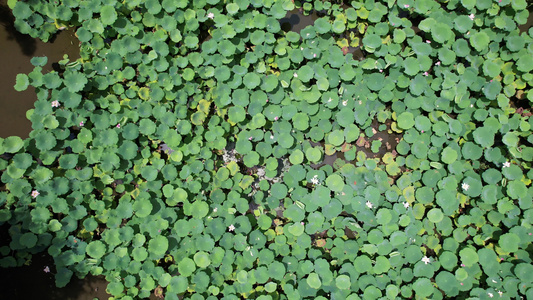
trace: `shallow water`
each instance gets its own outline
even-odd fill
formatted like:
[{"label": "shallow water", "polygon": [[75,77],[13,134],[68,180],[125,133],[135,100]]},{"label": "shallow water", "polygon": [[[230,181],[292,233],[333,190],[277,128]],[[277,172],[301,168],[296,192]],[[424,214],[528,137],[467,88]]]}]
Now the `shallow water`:
[{"label": "shallow water", "polygon": [[[63,58],[63,54],[68,54],[70,59],[75,61],[79,56],[78,42],[73,31],[63,31],[48,43],[44,43],[27,35],[20,34],[13,26],[13,18],[5,0],[0,0],[0,107],[0,137],[17,136],[27,138],[31,129],[31,123],[26,117],[26,111],[32,108],[37,98],[32,86],[23,92],[18,92],[13,89],[17,73],[29,73],[34,69],[29,60],[35,56],[48,56],[48,64],[43,68],[43,72],[53,71],[55,63]],[[82,280],[74,276],[70,283],[64,288],[59,289],[55,286],[53,258],[46,254],[36,254],[28,264],[22,267],[4,269],[0,267],[0,299],[24,300],[29,299],[58,300],[77,300],[108,299],[109,295],[105,291],[107,283],[103,277],[89,276]],[[0,229],[0,246],[6,245],[10,240],[7,231],[7,225],[2,225]],[[48,266],[51,272],[47,273],[43,270]]]},{"label": "shallow water", "polygon": [[62,59],[64,54],[68,54],[71,60],[79,59],[79,50],[78,41],[73,31],[64,31],[59,33],[52,42],[44,43],[27,35],[17,32],[13,24],[13,18],[10,10],[6,4],[7,0],[0,0],[0,66],[1,70],[0,75],[0,137],[4,138],[15,135],[23,138],[27,138],[31,129],[31,123],[26,117],[26,111],[34,107],[33,105],[37,98],[33,87],[29,87],[25,92],[18,92],[14,90],[15,80],[17,74],[22,73],[28,73],[32,71],[33,67],[30,62],[31,58],[37,56],[48,56],[48,64],[43,68],[43,72],[47,72],[53,70],[53,64]]}]

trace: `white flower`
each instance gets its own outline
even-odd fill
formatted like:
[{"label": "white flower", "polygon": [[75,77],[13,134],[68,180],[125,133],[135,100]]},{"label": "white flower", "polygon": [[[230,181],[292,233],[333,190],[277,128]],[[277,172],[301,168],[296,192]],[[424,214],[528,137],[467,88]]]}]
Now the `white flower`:
[{"label": "white flower", "polygon": [[347,104],[348,100],[346,100],[342,102],[343,106],[347,106]]},{"label": "white flower", "polygon": [[315,54],[313,54],[313,56],[315,59],[317,55]]},{"label": "white flower", "polygon": [[429,258],[426,256],[425,255],[422,259],[422,263],[423,262],[426,264],[430,263],[430,258]]},{"label": "white flower", "polygon": [[503,294],[504,293],[499,290],[498,291],[498,292],[498,293],[501,298]]},{"label": "white flower", "polygon": [[45,266],[44,270],[42,270],[46,273],[50,273],[50,270],[48,266]]},{"label": "white flower", "polygon": [[436,61],[438,62],[434,64],[437,66],[438,66],[442,63],[439,61]]},{"label": "white flower", "polygon": [[462,187],[463,190],[466,191],[468,190],[470,186],[469,185],[469,184],[463,182],[461,187]]},{"label": "white flower", "polygon": [[234,225],[232,224],[228,227],[229,231],[234,231],[235,229]]},{"label": "white flower", "polygon": [[213,19],[214,18],[214,14],[215,13],[211,12],[207,14],[207,16],[209,19]]},{"label": "white flower", "polygon": [[31,194],[32,197],[35,198],[39,195],[41,194],[36,190],[33,190]]},{"label": "white flower", "polygon": [[371,209],[373,208],[373,204],[369,201],[367,201],[366,204],[367,207]]},{"label": "white flower", "polygon": [[404,202],[403,205],[406,209],[409,208],[410,205],[409,202]]},{"label": "white flower", "polygon": [[312,179],[311,177],[311,182],[315,185],[319,184],[319,180],[316,174]]},{"label": "white flower", "polygon": [[296,78],[298,77],[298,76],[296,72],[292,75]]},{"label": "white flower", "polygon": [[59,101],[58,100],[54,100],[51,104],[52,107],[59,107],[60,105]]},{"label": "white flower", "polygon": [[84,126],[84,122],[82,120],[79,124],[80,127],[83,127]]},{"label": "white flower", "polygon": [[409,8],[409,6],[410,5],[406,4],[405,3],[404,8]]},{"label": "white flower", "polygon": [[270,137],[271,140],[275,138],[274,137],[272,134]]},{"label": "white flower", "polygon": [[491,293],[489,292],[487,293],[490,298],[492,298],[494,295]]},{"label": "white flower", "polygon": [[511,165],[509,161],[505,161],[507,162],[503,163],[503,168],[507,167],[511,167],[509,166]]},{"label": "white flower", "polygon": [[474,20],[475,16],[474,14],[470,14],[469,17],[471,20]]},{"label": "white flower", "polygon": [[214,214],[215,213],[219,210],[218,209],[216,206],[213,210]]}]

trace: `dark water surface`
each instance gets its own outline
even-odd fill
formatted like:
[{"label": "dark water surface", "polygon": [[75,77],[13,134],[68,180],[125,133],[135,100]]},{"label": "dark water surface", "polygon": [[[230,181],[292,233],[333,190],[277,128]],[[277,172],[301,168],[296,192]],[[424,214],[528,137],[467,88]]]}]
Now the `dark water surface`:
[{"label": "dark water surface", "polygon": [[[64,54],[68,54],[70,60],[76,60],[79,56],[78,41],[73,31],[64,31],[60,33],[48,43],[44,43],[27,35],[19,33],[12,24],[14,20],[10,10],[6,4],[7,0],[0,0],[0,127],[0,137],[17,136],[27,138],[31,129],[31,123],[26,117],[26,111],[34,107],[34,103],[37,98],[33,87],[29,87],[25,92],[18,92],[13,89],[17,73],[29,73],[34,69],[29,60],[36,56],[48,56],[48,64],[43,68],[43,72],[53,71],[53,64],[62,59]],[[55,300],[79,300],[108,299],[109,295],[105,291],[107,283],[103,277],[89,276],[82,281],[74,276],[70,283],[64,288],[59,289],[55,285],[54,273],[55,269],[53,260],[48,254],[35,254],[26,266],[14,268],[0,268],[0,299],[21,300],[32,299]],[[0,246],[8,245],[10,241],[7,224],[0,227]],[[50,269],[49,273],[45,272],[46,266]]]},{"label": "dark water surface", "polygon": [[76,60],[79,56],[79,43],[72,30],[62,31],[48,43],[44,43],[27,35],[17,32],[13,24],[14,19],[7,5],[7,0],[0,0],[0,121],[0,137],[4,138],[15,135],[23,138],[27,138],[31,129],[31,123],[26,117],[26,111],[34,107],[34,103],[37,99],[34,88],[30,86],[25,92],[18,92],[14,90],[15,78],[18,73],[28,73],[32,71],[33,67],[30,62],[31,58],[37,56],[48,56],[48,63],[43,69],[43,73],[53,70],[52,64],[62,60],[64,54],[68,54],[70,60]]}]

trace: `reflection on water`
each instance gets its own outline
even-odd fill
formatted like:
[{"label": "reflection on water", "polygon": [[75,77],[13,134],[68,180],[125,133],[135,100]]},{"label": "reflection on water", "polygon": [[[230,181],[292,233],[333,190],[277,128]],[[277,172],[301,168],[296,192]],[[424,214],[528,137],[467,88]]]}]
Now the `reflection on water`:
[{"label": "reflection on water", "polygon": [[286,32],[291,31],[295,32],[300,33],[301,30],[310,25],[313,25],[315,20],[319,17],[316,12],[306,16],[302,13],[300,9],[295,9],[288,12],[286,16],[279,20],[281,29]]},{"label": "reflection on water", "polygon": [[29,60],[35,56],[48,56],[48,64],[43,68],[43,72],[53,71],[52,64],[62,59],[64,54],[68,54],[69,58],[72,60],[79,58],[79,43],[72,30],[60,32],[51,43],[44,43],[37,39],[33,39],[28,35],[18,33],[14,27],[13,22],[14,20],[10,10],[6,4],[6,0],[0,0],[0,45],[0,64],[2,71],[0,75],[0,137],[4,138],[15,135],[24,138],[28,137],[31,127],[31,123],[26,117],[26,111],[32,108],[37,98],[33,88],[29,88],[23,92],[14,91],[15,80],[17,73],[29,73],[34,69]]},{"label": "reflection on water", "polygon": [[[16,42],[19,45],[21,53],[27,56],[32,57],[36,49],[36,41],[31,36],[21,33],[17,31],[14,25],[14,18],[8,6],[4,4],[4,0],[0,6],[0,24],[5,28],[3,29],[7,34],[7,40]],[[2,43],[2,47],[4,47],[4,43]]]},{"label": "reflection on water", "polygon": [[[325,16],[320,12],[314,11],[308,15],[304,15],[301,9],[295,9],[288,12],[285,17],[279,20],[280,25],[281,29],[285,32],[291,31],[295,32],[300,33],[301,30],[310,25],[313,25],[316,19]],[[360,46],[355,47],[348,46],[347,49],[342,49],[347,53],[351,53],[355,59],[360,61],[364,59],[364,54]],[[348,34],[341,34],[340,38],[347,38],[349,44],[351,41]],[[355,29],[349,30],[354,32],[356,37],[362,38]],[[346,8],[349,6],[343,6]]]},{"label": "reflection on water", "polygon": [[[34,254],[29,262],[25,266],[5,269],[0,267],[0,299],[26,300],[27,299],[56,300],[78,300],[107,299],[109,298],[105,291],[107,283],[103,277],[88,276],[82,280],[74,276],[69,284],[63,288],[57,288],[55,284],[55,279],[53,274],[56,272],[52,257],[46,253]],[[0,246],[9,245],[11,239],[8,232],[9,225],[5,224],[0,227]]]}]

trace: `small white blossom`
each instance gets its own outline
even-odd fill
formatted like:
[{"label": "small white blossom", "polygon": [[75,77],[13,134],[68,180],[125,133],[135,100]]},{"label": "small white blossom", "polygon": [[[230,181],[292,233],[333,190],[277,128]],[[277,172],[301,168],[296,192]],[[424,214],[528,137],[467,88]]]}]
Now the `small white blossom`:
[{"label": "small white blossom", "polygon": [[438,61],[434,64],[437,66],[438,66],[442,63],[439,61]]},{"label": "small white blossom", "polygon": [[491,293],[489,292],[487,293],[490,298],[493,298],[494,295]]},{"label": "small white blossom", "polygon": [[342,102],[343,106],[347,106],[347,104],[348,100],[346,100]]},{"label": "small white blossom", "polygon": [[367,201],[366,204],[367,207],[371,209],[373,208],[373,204],[369,201]]},{"label": "small white blossom", "polygon": [[503,168],[507,167],[511,167],[509,166],[511,165],[509,161],[505,161],[507,162],[503,163]]},{"label": "small white blossom", "polygon": [[228,228],[229,231],[234,231],[235,229],[234,225],[232,223]]},{"label": "small white blossom", "polygon": [[410,5],[406,4],[405,3],[404,8],[409,8],[409,6]]},{"label": "small white blossom", "polygon": [[50,273],[50,270],[48,266],[45,266],[44,270],[42,270],[46,273]]},{"label": "small white blossom", "polygon": [[503,292],[502,292],[499,290],[498,289],[498,293],[501,298],[503,296]]},{"label": "small white blossom", "polygon": [[32,197],[35,198],[39,195],[41,194],[36,190],[33,190],[31,194]]},{"label": "small white blossom", "polygon": [[296,72],[292,75],[296,78],[298,77],[298,76]]},{"label": "small white blossom", "polygon": [[214,214],[215,213],[219,210],[218,209],[216,206],[213,210]]},{"label": "small white blossom", "polygon": [[315,54],[313,54],[313,56],[315,59],[317,55]]},{"label": "small white blossom", "polygon": [[80,127],[83,127],[84,126],[84,122],[82,120],[79,124]]},{"label": "small white blossom", "polygon": [[422,263],[423,262],[426,264],[430,263],[430,258],[429,258],[426,256],[425,255],[422,259]]},{"label": "small white blossom", "polygon": [[471,20],[474,20],[475,16],[474,14],[470,14],[469,17]]},{"label": "small white blossom", "polygon": [[272,134],[270,137],[271,140],[275,138],[274,137]]},{"label": "small white blossom", "polygon": [[312,179],[311,177],[311,182],[315,185],[319,184],[319,180],[316,174]]},{"label": "small white blossom", "polygon": [[215,13],[212,12],[208,13],[207,17],[210,19],[213,19],[214,18],[214,14]]},{"label": "small white blossom", "polygon": [[403,205],[406,209],[409,208],[410,205],[409,202],[404,202]]},{"label": "small white blossom", "polygon": [[426,40],[426,43],[431,44],[431,41],[430,40]]},{"label": "small white blossom", "polygon": [[58,100],[54,100],[51,104],[52,107],[59,107],[60,105],[59,101]]},{"label": "small white blossom", "polygon": [[466,191],[468,190],[470,186],[469,185],[469,184],[463,182],[461,187],[462,187],[463,190]]}]

